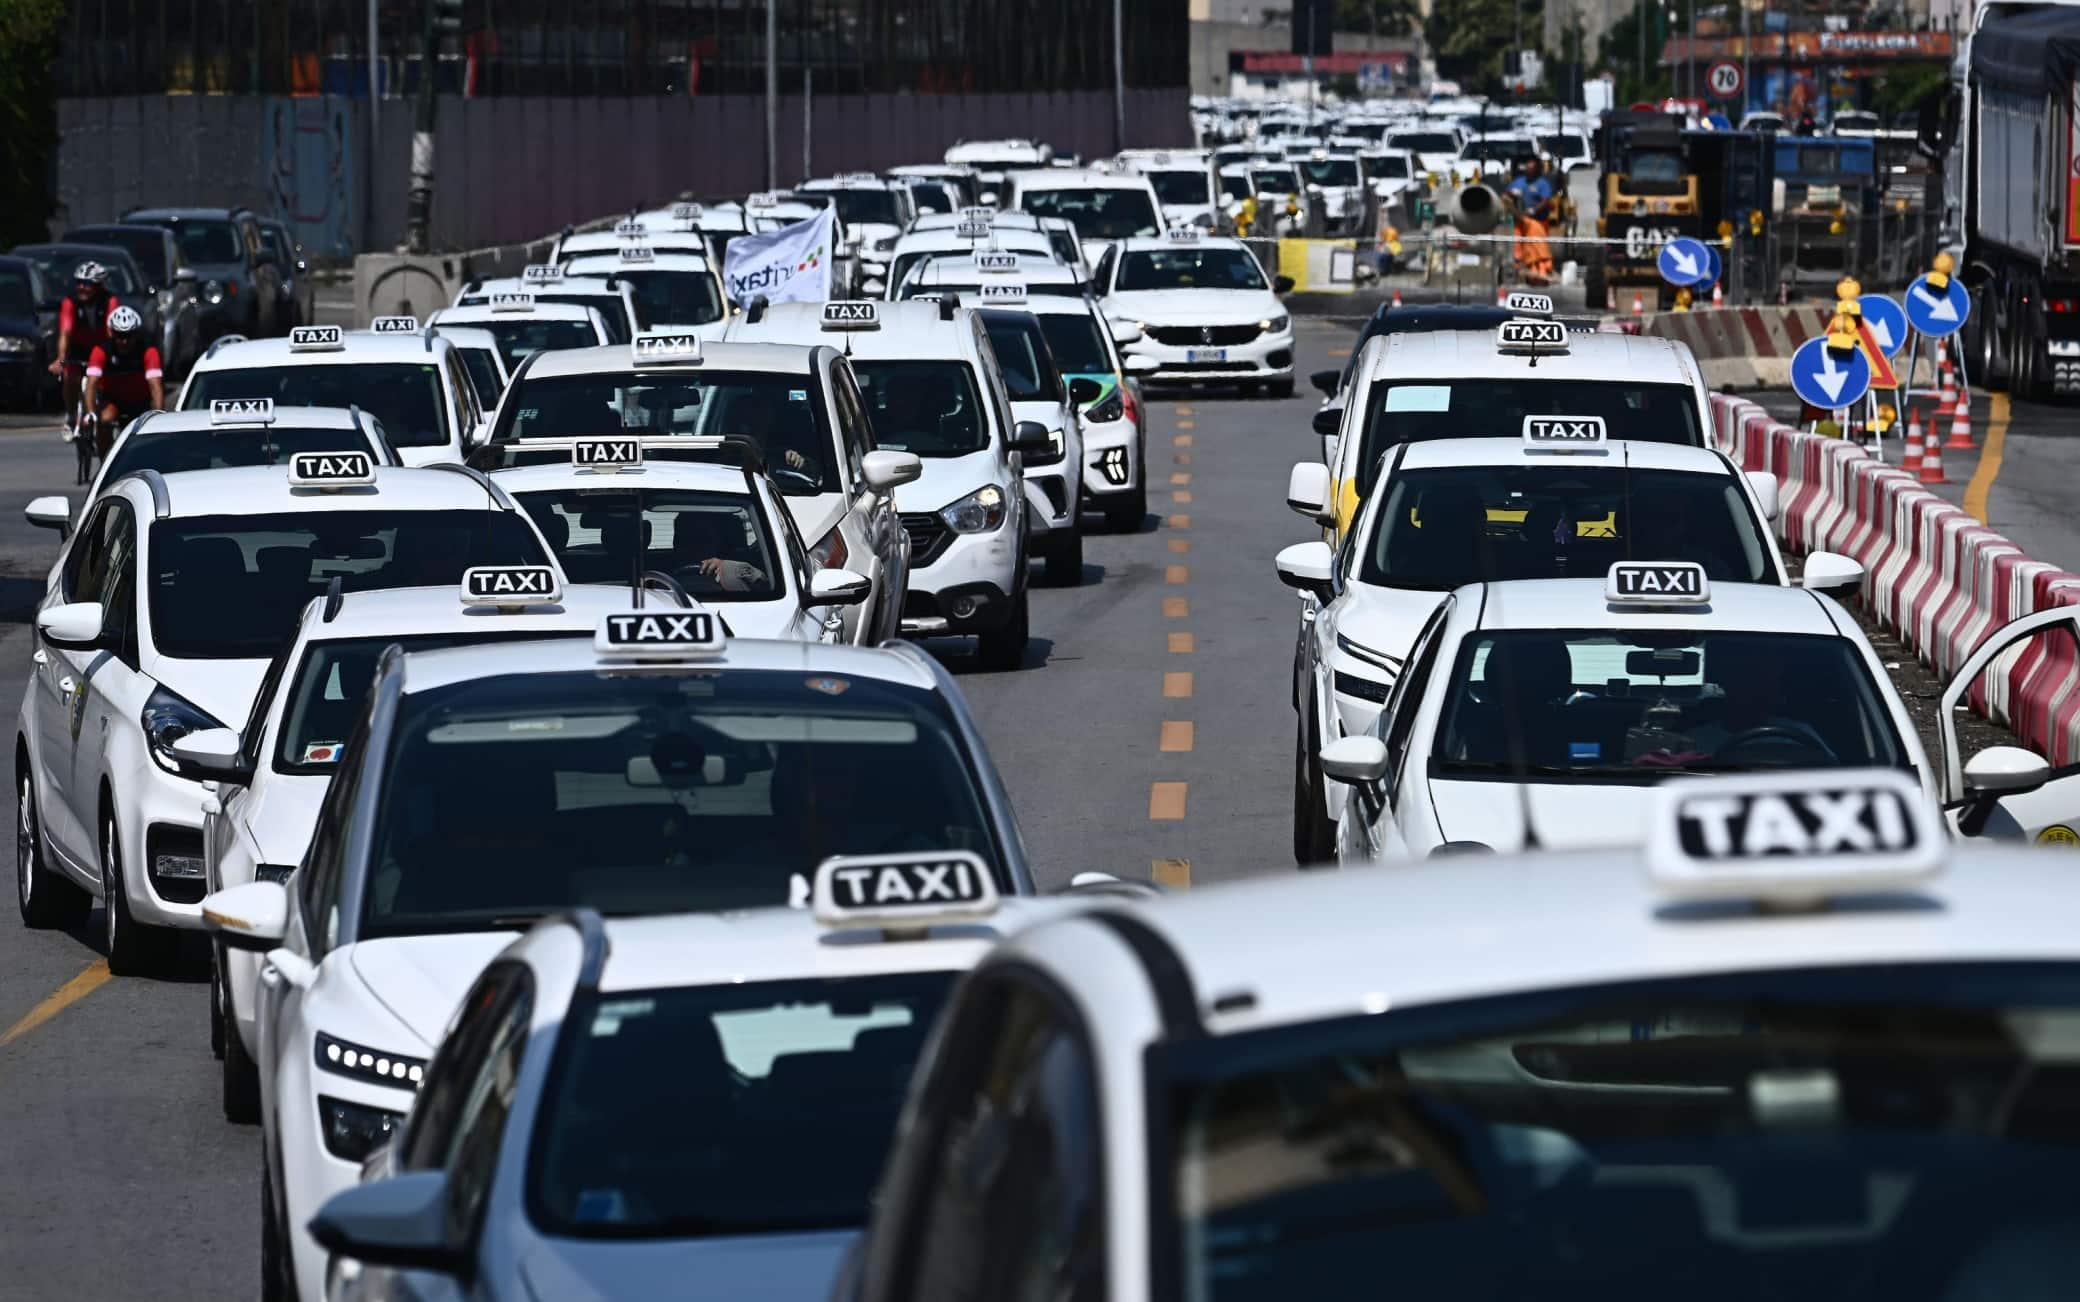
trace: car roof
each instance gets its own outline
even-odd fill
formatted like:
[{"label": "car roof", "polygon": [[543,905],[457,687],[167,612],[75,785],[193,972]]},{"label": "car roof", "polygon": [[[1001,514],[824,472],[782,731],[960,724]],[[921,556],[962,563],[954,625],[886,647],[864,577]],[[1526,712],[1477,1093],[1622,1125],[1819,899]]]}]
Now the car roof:
[{"label": "car roof", "polygon": [[976,267],[973,254],[933,255],[910,273],[924,283],[934,279],[968,282],[985,279],[1006,280],[1022,280],[1028,283],[1080,283],[1075,268],[1052,258],[1042,260],[1036,251],[1004,250],[983,250],[982,252],[1012,253],[1020,258],[1017,272],[985,271]]},{"label": "car roof", "polygon": [[288,338],[248,339],[214,345],[195,365],[196,372],[263,367],[322,365],[388,364],[435,361],[452,344],[441,335],[421,329],[409,333],[379,334],[363,330],[343,331],[341,348],[294,351]]},{"label": "car roof", "polygon": [[1450,379],[1510,378],[1697,384],[1697,369],[1689,348],[1675,340],[1615,333],[1569,331],[1567,352],[1541,353],[1534,358],[1501,354],[1495,331],[1440,330],[1425,332],[1402,332],[1383,336],[1384,344],[1372,344],[1368,373],[1373,380],[1427,377]]},{"label": "car roof", "polygon": [[235,216],[251,215],[245,209],[216,207],[163,207],[134,209],[122,215],[125,222],[146,223],[162,220],[213,219],[229,219]]},{"label": "car roof", "polygon": [[448,632],[479,633],[492,636],[513,632],[568,630],[573,636],[589,636],[606,615],[629,610],[632,595],[626,585],[566,584],[557,602],[505,609],[463,603],[458,585],[389,589],[344,593],[332,616],[326,618],[327,599],[319,596],[306,605],[297,634],[301,641],[316,642],[391,636],[404,637]]},{"label": "car roof", "polygon": [[871,173],[854,173],[805,181],[795,187],[796,191],[811,192],[833,192],[856,190],[888,192],[904,188],[904,182],[890,179]]},{"label": "car roof", "polygon": [[1143,251],[1212,248],[1247,250],[1247,246],[1240,240],[1233,237],[1209,235],[1189,240],[1172,240],[1164,236],[1135,236],[1119,241],[1121,254]]},{"label": "car roof", "polygon": [[154,434],[213,429],[249,429],[254,431],[284,429],[348,429],[365,431],[373,426],[375,420],[369,413],[355,409],[325,406],[296,406],[283,404],[276,407],[273,420],[268,423],[240,421],[216,423],[208,407],[148,413],[131,426],[127,432]]},{"label": "car roof", "polygon": [[489,302],[440,308],[429,316],[428,322],[445,327],[452,323],[480,324],[519,319],[590,321],[597,309],[584,304],[546,302],[538,300],[525,309],[495,309]]},{"label": "car roof", "polygon": [[[978,239],[960,234],[955,226],[940,225],[927,228],[914,226],[900,236],[896,248],[897,252],[928,251],[932,252],[951,251],[982,247]],[[1006,226],[992,231],[988,239],[993,243],[1003,236],[1014,237],[1030,247],[1011,250],[996,249],[987,251],[1008,251],[1052,254],[1047,232],[1034,227]]]},{"label": "car roof", "polygon": [[[744,638],[730,639],[720,654],[669,665],[647,663],[640,667],[643,673],[676,672],[707,674],[730,669],[841,675],[936,692],[940,685],[931,670],[905,649]],[[567,673],[597,676],[602,666],[616,663],[602,660],[589,640],[581,643],[513,643],[410,653],[406,658],[403,689],[407,693],[439,689],[460,681],[502,676]],[[677,609],[657,605],[652,610]]]},{"label": "car roof", "polygon": [[879,328],[868,330],[823,330],[821,302],[788,302],[768,306],[756,322],[741,316],[732,324],[731,339],[765,339],[806,345],[823,344],[844,349],[848,356],[861,359],[936,358],[972,358],[974,330],[968,307],[956,307],[950,319],[941,319],[940,304],[937,300],[874,301]]},{"label": "car roof", "polygon": [[1685,607],[1613,607],[1606,597],[1604,576],[1589,578],[1513,580],[1471,585],[1463,592],[1478,594],[1474,626],[1482,630],[1600,629],[1679,629],[1783,633],[1797,635],[1846,636],[1844,623],[1836,621],[1827,600],[1804,588],[1744,583],[1709,583],[1709,603]]},{"label": "car roof", "polygon": [[[1127,906],[1175,952],[1209,1032],[1220,1034],[1467,999],[1613,983],[1796,968],[1959,962],[2080,960],[2080,935],[2056,901],[2073,899],[2070,858],[2049,850],[1975,846],[1950,848],[1950,870],[1914,891],[1916,907],[1874,908],[1857,899],[1815,912],[1769,912],[1745,904],[1709,910],[1671,908],[1653,889],[1640,852],[1609,851],[1434,858],[1356,872],[1268,875]],[[1043,926],[1096,927],[1073,918]]]},{"label": "car roof", "polygon": [[609,344],[583,348],[546,351],[536,355],[523,380],[580,374],[683,373],[694,376],[721,370],[809,374],[814,364],[812,347],[774,343],[702,342],[699,365],[636,363],[630,344]]},{"label": "car roof", "polygon": [[595,270],[608,270],[610,274],[633,274],[650,271],[709,272],[710,264],[703,254],[680,251],[657,251],[649,258],[632,261],[624,260],[618,253],[582,251],[572,254],[565,262],[573,274],[581,276]]},{"label": "car roof", "polygon": [[1575,469],[1615,468],[1676,471],[1732,476],[1737,472],[1722,455],[1712,449],[1690,445],[1631,440],[1611,440],[1603,453],[1561,453],[1528,447],[1520,437],[1479,437],[1420,440],[1404,445],[1396,471],[1479,465],[1545,467],[1560,473]]},{"label": "car roof", "polygon": [[116,222],[82,223],[71,227],[66,233],[68,237],[85,232],[108,231],[141,231],[150,232],[161,237],[170,237],[171,233],[164,227],[153,223],[116,221]]},{"label": "car roof", "polygon": [[[415,468],[376,465],[374,486],[328,490],[290,487],[287,466],[225,467],[167,473],[162,476],[171,517],[411,510],[506,510],[474,472],[434,467]],[[135,491],[149,491],[142,484]]]},{"label": "car roof", "polygon": [[623,287],[610,283],[611,277],[566,275],[550,282],[530,282],[519,276],[489,278],[477,283],[474,289],[466,287],[462,296],[487,295],[493,292],[519,291],[540,294],[560,292],[619,298]]},{"label": "car roof", "polygon": [[[746,496],[754,495],[744,468],[717,462],[647,459],[639,469],[625,469],[609,474],[581,469],[567,462],[510,467],[491,472],[491,479],[512,495],[575,488],[603,490],[687,489]],[[654,446],[655,440],[645,439],[645,447]]]},{"label": "car roof", "polygon": [[1020,189],[1099,189],[1103,188],[1144,190],[1150,184],[1142,174],[1085,168],[1066,168],[1049,167],[1008,171],[1005,179]]}]

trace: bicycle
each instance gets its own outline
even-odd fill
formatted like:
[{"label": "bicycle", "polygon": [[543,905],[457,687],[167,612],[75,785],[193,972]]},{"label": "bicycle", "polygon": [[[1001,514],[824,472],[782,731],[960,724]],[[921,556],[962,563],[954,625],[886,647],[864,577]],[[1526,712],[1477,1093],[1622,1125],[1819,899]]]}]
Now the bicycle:
[{"label": "bicycle", "polygon": [[99,424],[98,415],[91,411],[82,411],[71,426],[68,436],[75,448],[76,464],[76,485],[84,485],[91,482],[99,440]]}]

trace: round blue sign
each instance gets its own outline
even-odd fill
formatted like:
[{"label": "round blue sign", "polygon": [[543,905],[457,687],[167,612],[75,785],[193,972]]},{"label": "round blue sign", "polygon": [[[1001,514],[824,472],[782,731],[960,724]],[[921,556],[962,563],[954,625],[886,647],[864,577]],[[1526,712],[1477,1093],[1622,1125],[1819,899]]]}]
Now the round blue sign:
[{"label": "round blue sign", "polygon": [[1945,337],[1955,332],[1969,315],[1970,300],[1961,282],[1956,276],[1950,277],[1943,292],[1933,289],[1925,275],[1913,281],[1905,296],[1904,309],[1908,320],[1917,331],[1929,337]]},{"label": "round blue sign", "polygon": [[1897,356],[1907,341],[1909,329],[1906,313],[1899,303],[1882,294],[1868,293],[1860,296],[1859,303],[1863,320],[1877,346],[1887,358]]},{"label": "round blue sign", "polygon": [[1679,287],[1690,286],[1706,282],[1710,274],[1711,256],[1709,248],[1698,239],[1682,235],[1663,244],[1657,255],[1657,268],[1661,277],[1671,285]]},{"label": "round blue sign", "polygon": [[1859,347],[1846,358],[1838,358],[1827,350],[1825,336],[1816,336],[1800,346],[1791,358],[1790,377],[1793,388],[1802,401],[1815,408],[1836,409],[1850,406],[1865,396],[1871,381],[1870,364]]}]

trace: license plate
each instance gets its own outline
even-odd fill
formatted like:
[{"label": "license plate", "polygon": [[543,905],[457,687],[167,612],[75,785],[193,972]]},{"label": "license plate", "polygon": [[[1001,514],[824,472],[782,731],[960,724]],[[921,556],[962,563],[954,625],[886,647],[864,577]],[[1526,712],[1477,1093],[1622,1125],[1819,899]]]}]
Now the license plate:
[{"label": "license plate", "polygon": [[1223,348],[1188,348],[1186,362],[1193,363],[1218,363],[1227,361],[1227,350]]}]

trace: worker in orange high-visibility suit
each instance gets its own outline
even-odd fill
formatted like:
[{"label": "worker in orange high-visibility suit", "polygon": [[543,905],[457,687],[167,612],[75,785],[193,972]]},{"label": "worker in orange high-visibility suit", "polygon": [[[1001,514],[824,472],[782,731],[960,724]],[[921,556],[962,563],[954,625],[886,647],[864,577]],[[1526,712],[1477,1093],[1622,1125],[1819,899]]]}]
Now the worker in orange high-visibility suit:
[{"label": "worker in orange high-visibility suit", "polygon": [[1534,156],[1522,163],[1518,176],[1508,185],[1508,194],[1515,212],[1516,262],[1528,282],[1537,286],[1549,282],[1553,273],[1552,256],[1546,239],[1554,198],[1553,184],[1544,177],[1542,160]]}]

